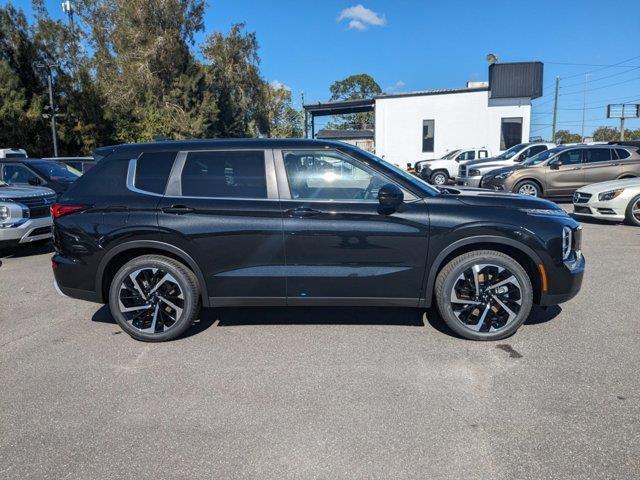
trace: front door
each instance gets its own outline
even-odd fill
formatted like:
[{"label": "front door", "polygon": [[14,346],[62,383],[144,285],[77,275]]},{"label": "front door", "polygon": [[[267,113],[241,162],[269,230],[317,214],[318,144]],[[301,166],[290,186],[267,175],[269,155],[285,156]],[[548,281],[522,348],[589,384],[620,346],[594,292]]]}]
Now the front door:
[{"label": "front door", "polygon": [[204,274],[210,300],[213,306],[245,304],[285,305],[284,251],[282,229],[282,215],[278,198],[271,150],[214,150],[205,151],[180,152],[173,167],[166,193],[159,205],[158,222],[165,236],[170,237],[170,243],[181,248],[192,256]]},{"label": "front door", "polygon": [[570,149],[559,154],[555,159],[560,160],[561,164],[555,167],[547,165],[545,171],[547,187],[545,192],[549,195],[570,195],[577,189],[584,185],[584,172],[582,168],[582,163],[583,149]]},{"label": "front door", "polygon": [[284,224],[288,303],[293,305],[316,304],[357,304],[417,306],[424,272],[428,241],[428,216],[426,204],[408,192],[405,193],[405,203],[394,212],[384,211],[377,202],[377,192],[382,185],[392,182],[364,163],[337,150],[322,149],[318,150],[293,150],[277,152],[278,176]]}]

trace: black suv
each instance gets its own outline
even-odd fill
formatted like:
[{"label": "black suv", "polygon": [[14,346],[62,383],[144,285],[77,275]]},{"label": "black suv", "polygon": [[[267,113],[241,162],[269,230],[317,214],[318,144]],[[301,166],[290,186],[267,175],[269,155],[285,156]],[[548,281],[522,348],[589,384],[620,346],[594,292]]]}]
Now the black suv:
[{"label": "black suv", "polygon": [[463,337],[480,340],[500,339],[513,333],[527,319],[533,304],[550,305],[570,300],[580,290],[585,262],[580,251],[581,227],[552,201],[510,194],[431,187],[423,181],[356,147],[331,141],[254,139],[169,142],[123,145],[99,149],[95,155],[102,160],[71,187],[53,207],[55,255],[52,262],[58,289],[68,296],[109,304],[114,317],[126,332],[139,340],[158,341],[177,338],[193,323],[200,307],[356,305],[427,308],[435,301],[446,324]]}]

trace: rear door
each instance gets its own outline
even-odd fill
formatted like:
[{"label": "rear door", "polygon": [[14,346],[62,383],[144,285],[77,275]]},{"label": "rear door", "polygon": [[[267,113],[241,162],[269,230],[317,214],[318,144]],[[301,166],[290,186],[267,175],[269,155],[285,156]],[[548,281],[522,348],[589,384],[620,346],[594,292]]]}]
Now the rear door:
[{"label": "rear door", "polygon": [[428,241],[428,215],[426,203],[405,190],[405,202],[396,212],[383,211],[377,199],[378,190],[382,185],[394,182],[363,162],[338,150],[323,149],[277,151],[275,155],[284,221],[288,303],[293,305],[316,304],[359,304],[417,306],[424,272]]},{"label": "rear door", "polygon": [[591,184],[610,180],[617,179],[622,172],[622,167],[619,159],[613,148],[605,147],[593,147],[585,149],[585,155],[583,160],[584,180],[584,184]]},{"label": "rear door", "polygon": [[282,217],[279,203],[271,150],[256,149],[234,150],[183,151],[179,153],[173,166],[165,194],[160,203],[158,217],[159,225],[170,242],[188,252],[199,265],[205,278],[211,303],[216,306],[245,304],[285,305],[284,249],[283,244]]},{"label": "rear door", "polygon": [[584,185],[584,174],[582,166],[583,149],[577,148],[564,151],[554,158],[561,161],[561,165],[554,167],[547,165],[545,173],[547,186],[546,191],[548,195],[570,195],[577,189]]}]

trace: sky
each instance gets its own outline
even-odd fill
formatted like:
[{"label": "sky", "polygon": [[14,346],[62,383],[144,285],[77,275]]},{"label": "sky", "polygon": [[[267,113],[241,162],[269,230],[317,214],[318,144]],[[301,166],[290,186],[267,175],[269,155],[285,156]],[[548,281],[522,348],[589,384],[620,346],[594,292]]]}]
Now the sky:
[{"label": "sky", "polygon": [[[205,18],[205,32],[197,38],[200,44],[205,35],[217,31],[227,31],[234,23],[245,22],[247,31],[255,31],[260,45],[261,71],[267,80],[284,84],[290,88],[297,106],[304,91],[305,103],[328,100],[330,83],[352,74],[367,73],[373,76],[385,92],[402,92],[440,88],[463,87],[468,80],[488,80],[487,53],[494,53],[501,62],[538,60],[544,62],[544,96],[534,101],[531,134],[550,138],[555,76],[561,77],[557,128],[581,133],[585,73],[589,73],[586,96],[585,135],[600,125],[617,125],[616,121],[606,120],[606,104],[633,101],[640,104],[640,0],[581,1],[573,0],[540,1],[496,0],[475,1],[363,0],[209,0]],[[46,0],[53,17],[62,16],[61,0]],[[14,4],[30,12],[30,0],[12,0]],[[640,128],[640,120],[627,120],[627,128]]]}]

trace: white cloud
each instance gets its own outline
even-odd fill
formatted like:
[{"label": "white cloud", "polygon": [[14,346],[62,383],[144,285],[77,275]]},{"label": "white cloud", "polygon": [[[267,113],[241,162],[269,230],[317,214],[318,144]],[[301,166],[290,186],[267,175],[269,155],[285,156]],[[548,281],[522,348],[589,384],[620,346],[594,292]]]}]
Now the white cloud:
[{"label": "white cloud", "polygon": [[386,91],[389,92],[396,92],[400,90],[404,87],[406,86],[405,82],[399,80],[392,85],[386,88]]},{"label": "white cloud", "polygon": [[348,28],[360,31],[366,30],[371,26],[384,26],[387,24],[386,17],[365,7],[361,4],[344,9],[340,13],[337,19],[338,23],[344,20],[349,20]]},{"label": "white cloud", "polygon": [[277,80],[274,80],[270,82],[271,87],[277,90],[281,89],[291,91],[291,88],[287,85]]}]

